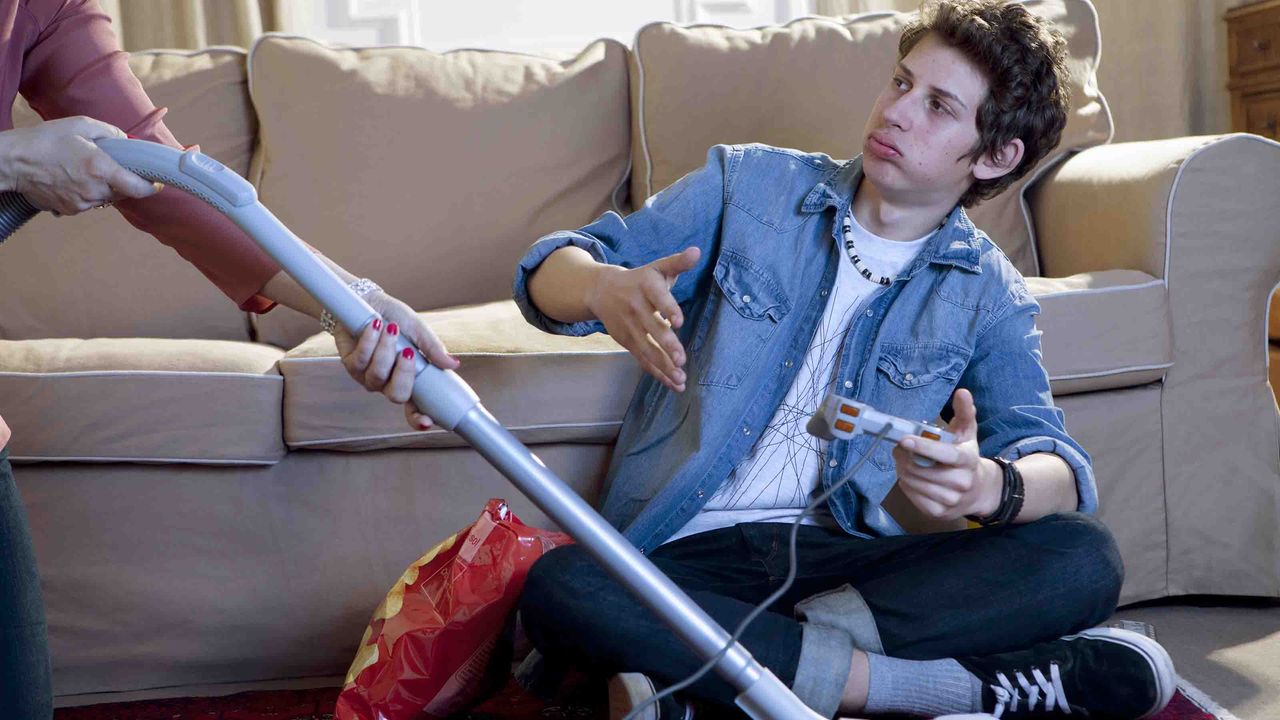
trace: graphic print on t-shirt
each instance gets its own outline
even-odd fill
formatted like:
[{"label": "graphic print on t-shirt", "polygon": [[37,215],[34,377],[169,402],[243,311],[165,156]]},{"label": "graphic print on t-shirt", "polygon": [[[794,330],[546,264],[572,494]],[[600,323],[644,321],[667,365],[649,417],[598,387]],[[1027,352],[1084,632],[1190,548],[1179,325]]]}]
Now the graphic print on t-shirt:
[{"label": "graphic print on t-shirt", "polygon": [[[754,445],[698,513],[667,542],[696,533],[745,522],[790,522],[822,491],[821,474],[827,442],[809,435],[805,428],[809,418],[832,387],[846,334],[865,302],[884,287],[863,277],[853,266],[840,243],[841,261],[831,293],[791,387]],[[907,268],[934,233],[908,243],[873,236],[854,220],[850,222],[859,254],[878,273],[894,276]],[[803,521],[807,524],[834,524],[825,506]]]}]

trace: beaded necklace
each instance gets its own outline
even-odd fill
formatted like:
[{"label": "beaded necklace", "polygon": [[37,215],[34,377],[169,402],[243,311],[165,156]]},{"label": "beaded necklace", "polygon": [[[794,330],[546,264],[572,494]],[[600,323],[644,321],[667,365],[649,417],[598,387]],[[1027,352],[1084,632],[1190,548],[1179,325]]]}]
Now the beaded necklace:
[{"label": "beaded necklace", "polygon": [[[894,277],[879,275],[872,272],[864,266],[856,250],[852,230],[852,206],[843,218],[842,228],[846,252],[858,272],[869,281],[888,287],[894,281]],[[945,218],[938,228],[942,228],[945,224]]]},{"label": "beaded necklace", "polygon": [[863,265],[854,245],[851,221],[851,211],[845,215],[843,221],[843,233],[845,250],[855,268],[863,277],[872,282],[885,286],[890,286],[894,278],[873,273]]}]

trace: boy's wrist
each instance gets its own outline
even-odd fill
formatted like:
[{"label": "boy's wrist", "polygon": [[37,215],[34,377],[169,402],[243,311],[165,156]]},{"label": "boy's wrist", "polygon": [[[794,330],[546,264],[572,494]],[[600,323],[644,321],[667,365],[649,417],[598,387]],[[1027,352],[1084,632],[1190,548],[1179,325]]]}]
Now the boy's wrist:
[{"label": "boy's wrist", "polygon": [[599,314],[597,306],[603,290],[603,283],[606,277],[614,273],[626,270],[621,267],[593,261],[581,299],[583,305],[594,318],[599,319]]},{"label": "boy's wrist", "polygon": [[984,518],[987,518],[994,514],[999,507],[1003,492],[1004,478],[1003,469],[993,459],[982,457],[980,461],[979,484],[980,488],[979,501],[971,514]]}]

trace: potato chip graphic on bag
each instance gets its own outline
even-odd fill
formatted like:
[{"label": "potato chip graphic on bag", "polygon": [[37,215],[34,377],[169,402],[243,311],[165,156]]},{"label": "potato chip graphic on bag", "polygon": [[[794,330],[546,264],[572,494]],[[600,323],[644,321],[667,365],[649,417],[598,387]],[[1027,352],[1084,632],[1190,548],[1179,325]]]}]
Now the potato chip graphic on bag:
[{"label": "potato chip graphic on bag", "polygon": [[336,720],[404,720],[449,717],[483,700],[502,686],[510,671],[512,616],[529,569],[537,559],[554,547],[573,542],[567,534],[528,527],[518,520],[501,499],[491,499],[474,524],[442,541],[409,566],[375,610],[349,670],[335,708]]}]

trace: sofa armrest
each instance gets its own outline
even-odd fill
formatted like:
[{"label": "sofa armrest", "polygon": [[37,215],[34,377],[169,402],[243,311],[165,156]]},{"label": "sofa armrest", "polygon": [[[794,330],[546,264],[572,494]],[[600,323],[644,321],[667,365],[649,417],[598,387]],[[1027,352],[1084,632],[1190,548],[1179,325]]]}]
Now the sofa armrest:
[{"label": "sofa armrest", "polygon": [[[1280,180],[1280,145],[1255,135],[1235,134],[1104,145],[1081,151],[1047,174],[1029,193],[1043,276],[1061,277],[1089,271],[1123,268],[1140,270],[1168,282],[1171,262],[1175,273],[1185,251],[1193,254],[1184,259],[1216,263],[1220,268],[1241,267],[1275,275],[1277,223],[1276,191]],[[1220,252],[1229,246],[1230,254]]]},{"label": "sofa armrest", "polygon": [[[1161,422],[1168,540],[1168,593],[1280,595],[1280,547],[1274,536],[1280,521],[1280,416],[1267,379],[1267,306],[1280,276],[1280,144],[1255,135],[1233,134],[1101,146],[1078,153],[1046,176],[1031,195],[1043,275],[1055,277],[1106,269],[1139,269],[1165,282],[1174,359],[1161,385]],[[1124,483],[1124,468],[1099,469],[1099,482]]]}]

